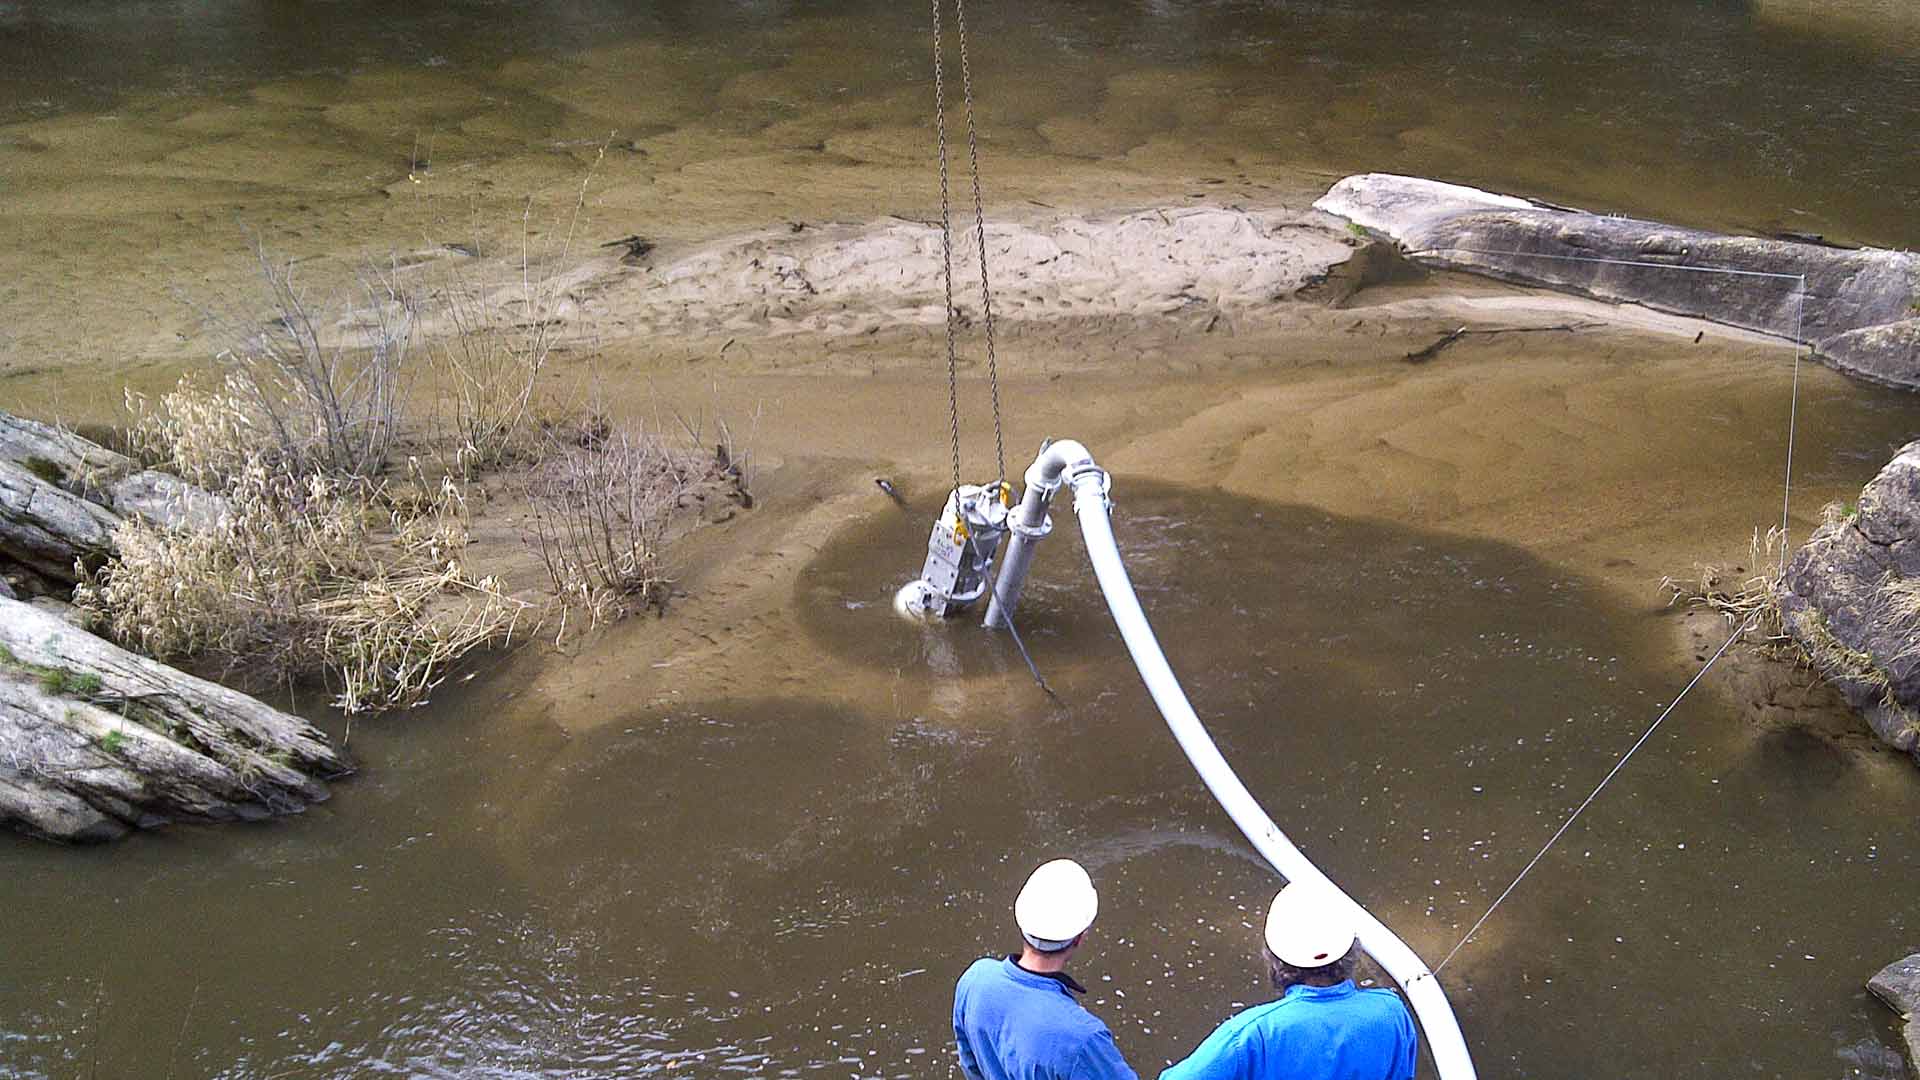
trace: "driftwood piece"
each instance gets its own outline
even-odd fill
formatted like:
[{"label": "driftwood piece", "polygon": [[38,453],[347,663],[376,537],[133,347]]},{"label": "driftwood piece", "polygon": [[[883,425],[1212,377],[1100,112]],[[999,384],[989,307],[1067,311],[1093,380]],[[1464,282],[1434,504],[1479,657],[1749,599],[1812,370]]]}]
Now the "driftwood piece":
[{"label": "driftwood piece", "polygon": [[1570,333],[1601,326],[1599,322],[1584,321],[1580,322],[1546,326],[1471,328],[1463,326],[1443,334],[1433,343],[1419,350],[1405,354],[1403,359],[1410,363],[1418,364],[1427,362],[1462,338],[1471,335],[1491,335],[1507,333],[1523,334],[1528,333],[1563,332]]},{"label": "driftwood piece", "polygon": [[51,839],[82,843],[111,839],[131,829],[178,821],[234,821],[296,812],[329,796],[324,780],[346,774],[350,766],[317,728],[256,699],[130,653],[28,604],[0,599],[0,761],[0,823]]},{"label": "driftwood piece", "polygon": [[163,526],[175,528],[208,528],[217,522],[227,509],[225,500],[170,474],[142,468],[134,460],[60,427],[0,412],[0,461],[10,462],[67,493],[101,505],[122,516],[140,516]]},{"label": "driftwood piece", "polygon": [[1911,389],[1920,389],[1920,311],[1913,306],[1920,283],[1920,253],[1871,249],[1845,249],[1759,237],[1722,235],[1660,223],[1574,211],[1520,198],[1414,177],[1366,173],[1342,179],[1314,207],[1391,237],[1411,260],[1426,266],[1469,271],[1505,280],[1714,321],[1809,344],[1818,358],[1844,372]]},{"label": "driftwood piece", "polygon": [[123,519],[109,510],[62,489],[13,462],[0,460],[0,554],[48,577],[67,582],[77,581],[75,561],[103,557],[113,549],[113,533]]}]

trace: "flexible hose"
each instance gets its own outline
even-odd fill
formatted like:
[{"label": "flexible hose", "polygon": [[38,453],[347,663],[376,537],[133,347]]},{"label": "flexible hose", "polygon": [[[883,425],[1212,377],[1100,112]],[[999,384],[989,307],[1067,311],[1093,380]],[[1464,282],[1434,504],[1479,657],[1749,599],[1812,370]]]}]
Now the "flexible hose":
[{"label": "flexible hose", "polygon": [[1349,906],[1360,946],[1401,986],[1426,1033],[1428,1046],[1441,1080],[1474,1080],[1476,1071],[1459,1025],[1441,986],[1419,957],[1392,931],[1344,893],[1299,851],[1264,811],[1221,754],[1194,711],[1164,655],[1138,601],[1118,549],[1109,514],[1105,473],[1084,467],[1067,476],[1075,492],[1075,509],[1093,568],[1111,614],[1149,692],[1181,748],[1217,801],[1256,849],[1288,882],[1311,881],[1325,886]]}]

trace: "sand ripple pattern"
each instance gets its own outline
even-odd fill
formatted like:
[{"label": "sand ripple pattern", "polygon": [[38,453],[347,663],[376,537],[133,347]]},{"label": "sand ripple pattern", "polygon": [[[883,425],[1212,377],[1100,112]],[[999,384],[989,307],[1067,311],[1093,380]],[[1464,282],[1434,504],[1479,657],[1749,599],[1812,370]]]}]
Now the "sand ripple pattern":
[{"label": "sand ripple pattern", "polygon": [[[1103,217],[1065,217],[1045,223],[988,225],[987,236],[997,315],[1009,321],[1164,315],[1180,311],[1253,312],[1294,296],[1352,253],[1345,236],[1294,212],[1195,207]],[[893,219],[861,226],[790,227],[727,241],[661,267],[583,292],[595,295],[586,304],[639,331],[727,334],[745,332],[855,334],[904,323],[939,324],[943,319],[939,229],[926,223]],[[975,264],[969,237],[956,236],[956,295],[964,294],[962,268]]]}]

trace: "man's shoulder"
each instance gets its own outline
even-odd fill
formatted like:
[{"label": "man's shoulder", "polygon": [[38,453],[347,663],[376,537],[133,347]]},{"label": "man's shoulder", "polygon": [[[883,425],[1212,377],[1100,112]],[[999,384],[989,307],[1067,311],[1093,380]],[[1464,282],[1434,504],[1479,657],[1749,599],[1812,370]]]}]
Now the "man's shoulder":
[{"label": "man's shoulder", "polygon": [[987,956],[975,960],[961,975],[958,981],[959,986],[965,986],[996,978],[1001,975],[1002,962],[994,957]]},{"label": "man's shoulder", "polygon": [[1370,1008],[1378,1011],[1407,1015],[1407,1006],[1399,991],[1386,987],[1359,988],[1354,997]]}]

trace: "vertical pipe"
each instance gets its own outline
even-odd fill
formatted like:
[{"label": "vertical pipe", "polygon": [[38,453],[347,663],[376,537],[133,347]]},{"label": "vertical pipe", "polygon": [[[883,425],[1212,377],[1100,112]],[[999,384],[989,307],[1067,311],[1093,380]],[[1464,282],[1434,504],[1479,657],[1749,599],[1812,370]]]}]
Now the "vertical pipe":
[{"label": "vertical pipe", "polygon": [[1006,623],[1019,602],[1038,541],[1044,534],[1048,507],[1057,485],[1050,487],[1033,483],[1029,479],[1021,502],[1009,519],[1010,538],[1004,553],[1001,566],[990,595],[990,600],[983,624],[988,629],[998,629]]},{"label": "vertical pipe", "polygon": [[997,629],[1006,624],[1018,603],[1034,554],[1034,545],[1045,533],[1048,507],[1067,469],[1077,466],[1093,467],[1092,456],[1083,445],[1073,440],[1047,440],[1024,475],[1025,490],[1020,504],[1008,521],[1013,535],[1002,557],[1001,568],[991,591],[990,603],[982,625],[989,629]]}]

